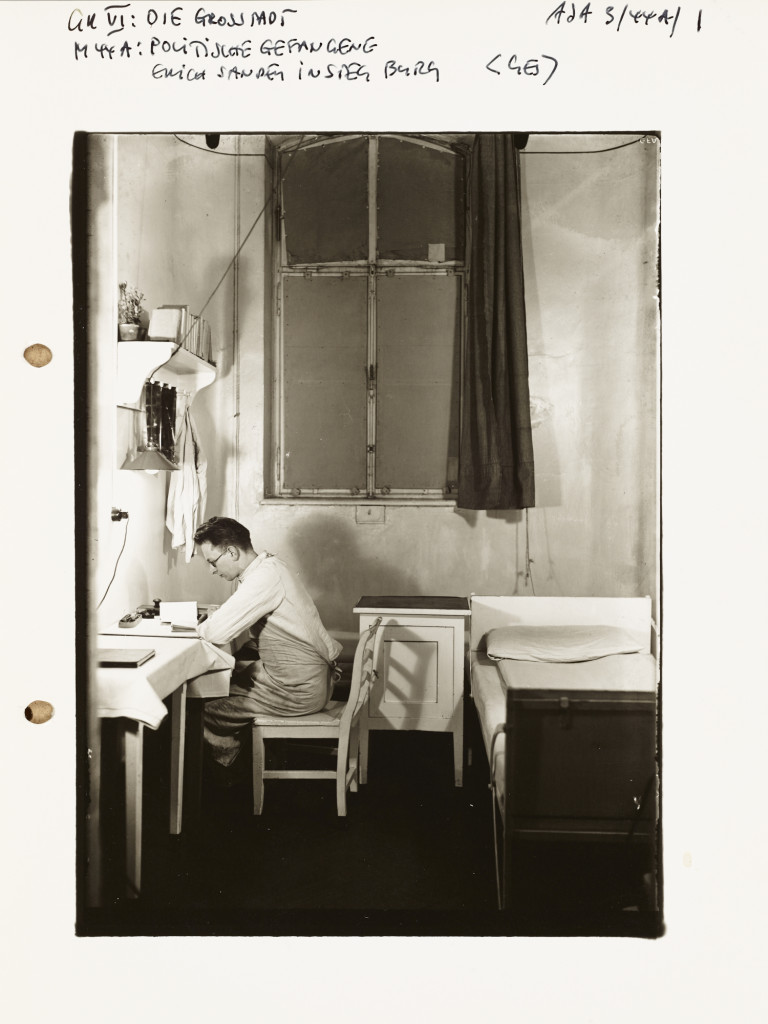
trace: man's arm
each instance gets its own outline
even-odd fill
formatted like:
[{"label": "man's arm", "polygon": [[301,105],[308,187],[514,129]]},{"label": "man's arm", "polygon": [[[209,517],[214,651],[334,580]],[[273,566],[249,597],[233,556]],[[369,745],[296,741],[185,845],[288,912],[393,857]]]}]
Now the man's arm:
[{"label": "man's arm", "polygon": [[234,639],[260,619],[276,608],[282,599],[283,593],[282,583],[274,571],[261,571],[255,576],[243,581],[233,595],[226,601],[202,623],[198,627],[197,632],[200,637],[214,644],[224,644]]}]

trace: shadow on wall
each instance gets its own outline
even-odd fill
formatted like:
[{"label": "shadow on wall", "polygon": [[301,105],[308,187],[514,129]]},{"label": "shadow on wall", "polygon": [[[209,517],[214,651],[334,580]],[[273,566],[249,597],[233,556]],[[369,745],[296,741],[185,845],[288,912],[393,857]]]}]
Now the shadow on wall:
[{"label": "shadow on wall", "polygon": [[356,631],[358,624],[351,611],[359,598],[366,595],[421,594],[418,576],[391,559],[378,555],[372,557],[365,549],[363,533],[354,522],[323,515],[293,523],[288,536],[288,548],[282,556],[298,573],[315,601],[326,628]]}]

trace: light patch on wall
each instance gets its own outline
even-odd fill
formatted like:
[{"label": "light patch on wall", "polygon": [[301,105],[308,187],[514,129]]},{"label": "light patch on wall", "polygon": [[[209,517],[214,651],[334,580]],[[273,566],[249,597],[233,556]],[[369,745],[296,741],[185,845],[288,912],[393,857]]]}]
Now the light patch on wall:
[{"label": "light patch on wall", "polygon": [[550,419],[553,405],[545,399],[531,395],[530,400],[531,425],[533,429]]}]

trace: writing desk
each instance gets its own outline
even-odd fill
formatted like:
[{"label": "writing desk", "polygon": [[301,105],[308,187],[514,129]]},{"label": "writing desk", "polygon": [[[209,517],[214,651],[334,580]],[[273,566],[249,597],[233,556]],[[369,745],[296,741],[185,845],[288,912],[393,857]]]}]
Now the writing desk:
[{"label": "writing desk", "polygon": [[170,834],[181,833],[182,822],[186,711],[188,698],[206,698],[226,696],[234,660],[233,656],[192,634],[172,633],[169,625],[152,620],[144,620],[132,629],[121,629],[116,625],[98,633],[96,640],[97,651],[110,648],[131,649],[155,649],[155,655],[138,668],[114,668],[99,666],[95,673],[97,715],[102,718],[120,718],[123,722],[126,798],[126,871],[129,894],[138,895],[141,885],[143,746],[144,726],[157,729],[167,713],[163,700],[171,697],[171,765]]}]

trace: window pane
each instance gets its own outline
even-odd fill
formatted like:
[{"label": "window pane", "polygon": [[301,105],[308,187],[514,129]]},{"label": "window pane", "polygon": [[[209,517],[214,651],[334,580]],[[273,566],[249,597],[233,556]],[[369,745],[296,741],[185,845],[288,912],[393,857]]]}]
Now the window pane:
[{"label": "window pane", "polygon": [[460,276],[401,275],[378,280],[376,488],[444,488],[448,480],[455,478],[458,451],[460,329]]},{"label": "window pane", "polygon": [[367,404],[365,381],[367,350],[367,281],[365,277],[315,277],[287,277],[284,281],[284,376],[283,387],[284,405],[283,444],[284,488],[300,488],[306,493],[314,488],[366,490],[366,438]]},{"label": "window pane", "polygon": [[[464,161],[460,156],[414,143],[383,137],[379,144],[378,200],[378,258],[409,260],[464,260]],[[430,245],[439,247],[430,256]]]},{"label": "window pane", "polygon": [[315,146],[282,155],[284,228],[288,264],[365,260],[368,256],[368,141],[360,138],[349,141]]}]

